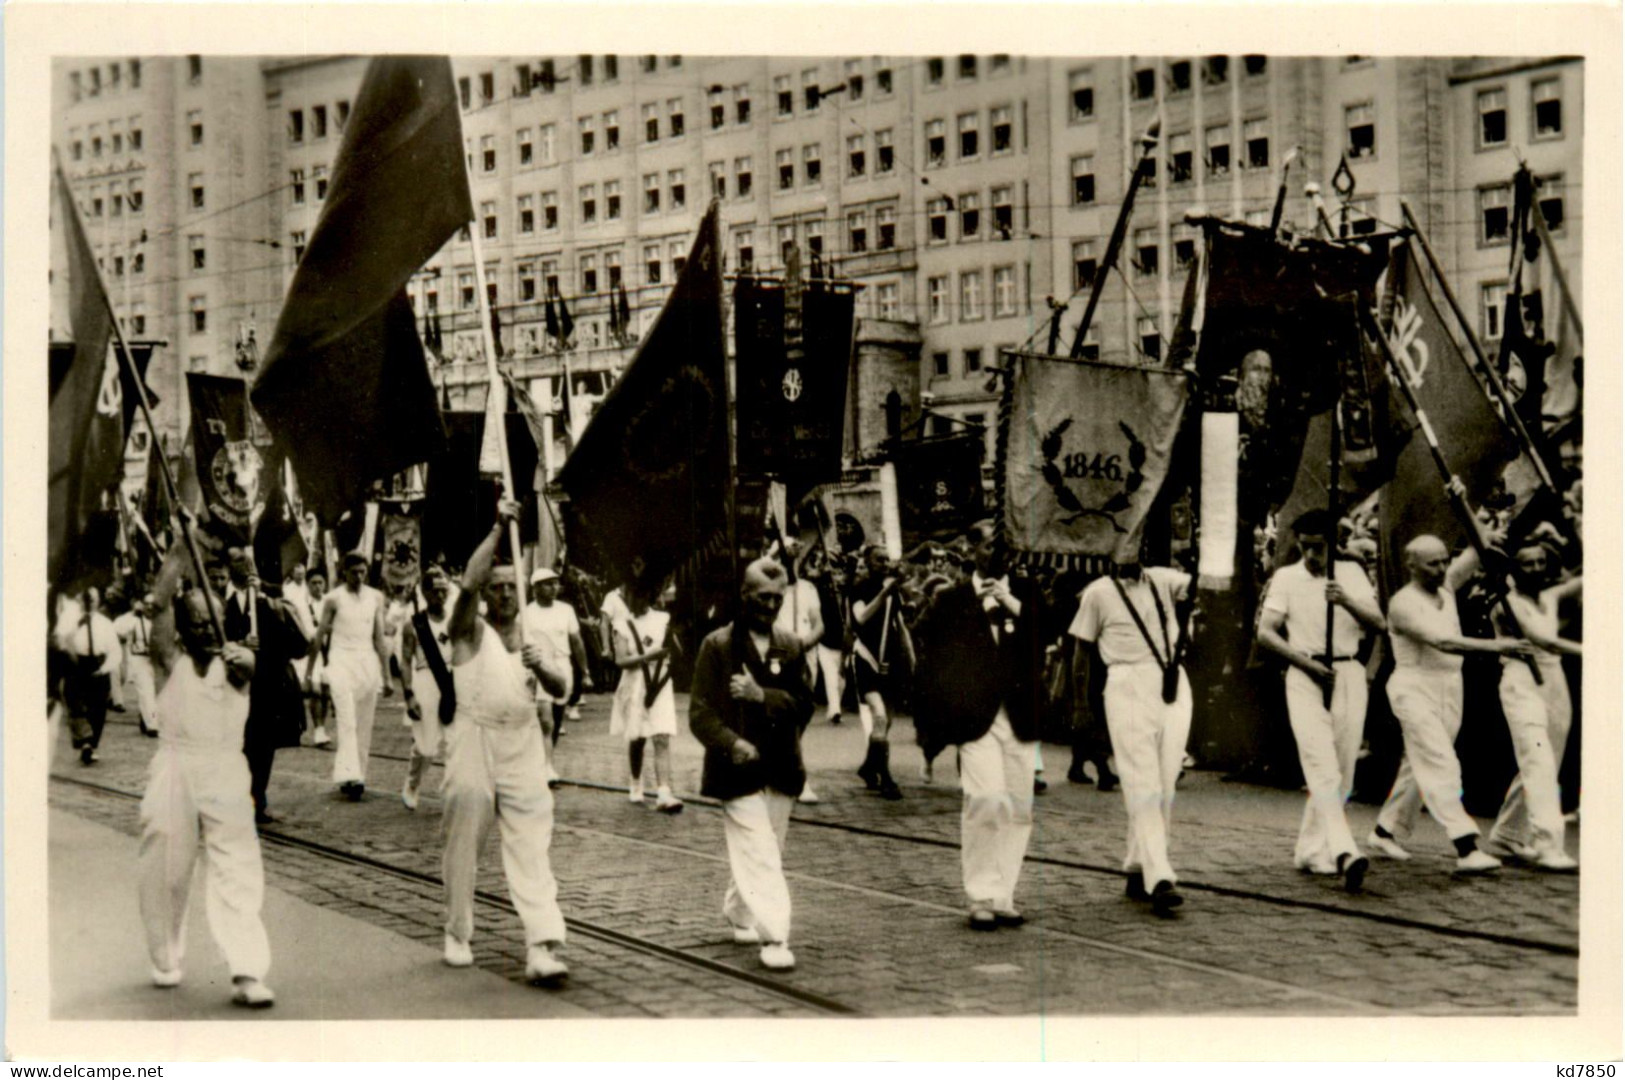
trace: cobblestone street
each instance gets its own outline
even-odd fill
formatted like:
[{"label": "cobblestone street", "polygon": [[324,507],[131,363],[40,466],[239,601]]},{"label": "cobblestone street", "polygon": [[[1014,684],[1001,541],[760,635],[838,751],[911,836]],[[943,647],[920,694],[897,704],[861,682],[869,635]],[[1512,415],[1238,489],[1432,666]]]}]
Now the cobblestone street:
[{"label": "cobblestone street", "polygon": [[[1444,834],[1424,820],[1407,863],[1378,860],[1361,897],[1291,868],[1290,850],[1301,796],[1190,773],[1176,803],[1173,854],[1188,901],[1176,918],[1160,921],[1122,895],[1122,798],[1064,781],[1065,748],[1046,746],[1051,789],[1038,799],[1036,826],[1018,899],[1030,920],[1024,928],[983,935],[966,930],[957,853],[960,802],[951,752],[938,761],[936,783],[924,786],[909,725],[897,725],[895,769],[908,798],[889,804],[867,793],[851,771],[863,748],[858,724],[815,721],[804,742],[820,803],[796,807],[788,844],[798,970],[784,977],[761,974],[752,951],[730,941],[719,909],[728,874],[719,812],[701,799],[675,817],[628,805],[623,746],[607,734],[607,696],[596,695],[559,742],[554,865],[571,930],[569,990],[537,996],[536,1013],[622,1017],[801,1016],[846,1012],[876,1016],[1152,1014],[1565,1014],[1576,1009],[1579,881],[1511,867],[1484,879],[1456,879]],[[439,964],[442,913],[436,767],[415,815],[398,798],[409,740],[397,697],[381,704],[368,792],[360,805],[338,799],[327,778],[331,755],[308,747],[281,752],[273,779],[265,859],[271,889],[418,943],[409,977],[427,982],[457,978]],[[525,949],[493,842],[485,853],[475,944],[478,967],[520,989]],[[127,723],[113,723],[99,764],[87,770],[62,749],[54,774],[138,794],[153,747]],[[138,829],[135,800],[69,783],[51,784],[53,810],[131,835]],[[685,731],[673,747],[680,795],[698,789],[699,746]],[[268,908],[273,949],[298,928],[281,924]],[[1364,836],[1375,810],[1354,807],[1356,833]],[[135,906],[134,882],[119,881],[126,905]],[[98,1001],[78,999],[72,1007],[97,1016]],[[53,842],[53,860],[74,855]],[[337,861],[330,848],[362,861]]]}]

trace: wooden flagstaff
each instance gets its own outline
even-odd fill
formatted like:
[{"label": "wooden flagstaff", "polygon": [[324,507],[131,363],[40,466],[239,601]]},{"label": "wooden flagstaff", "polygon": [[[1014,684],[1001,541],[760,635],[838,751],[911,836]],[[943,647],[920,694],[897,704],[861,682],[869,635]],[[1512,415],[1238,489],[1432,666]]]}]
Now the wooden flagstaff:
[{"label": "wooden flagstaff", "polygon": [[[1341,472],[1342,444],[1341,399],[1333,404],[1329,458],[1328,512],[1330,535],[1326,538],[1328,547],[1327,566],[1328,585],[1335,583],[1341,512]],[[1326,606],[1325,651],[1327,667],[1333,671],[1333,676],[1322,686],[1324,707],[1330,710],[1335,687],[1334,619],[1336,604],[1328,598]]]},{"label": "wooden flagstaff", "polygon": [[1144,180],[1145,166],[1159,143],[1161,120],[1159,115],[1141,138],[1141,151],[1101,263],[1096,272],[1094,283],[1081,320],[1072,343],[1070,354],[1073,358],[1081,357],[1085,339],[1103,291],[1105,282],[1119,255],[1126,235],[1136,195]]}]

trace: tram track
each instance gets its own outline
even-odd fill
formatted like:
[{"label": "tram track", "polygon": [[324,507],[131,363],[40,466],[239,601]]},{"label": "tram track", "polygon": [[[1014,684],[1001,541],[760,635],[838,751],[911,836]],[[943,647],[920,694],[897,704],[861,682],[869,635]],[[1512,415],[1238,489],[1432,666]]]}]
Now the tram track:
[{"label": "tram track", "polygon": [[[864,1015],[860,1009],[839,1000],[763,975],[573,916],[564,919],[570,932],[602,944],[706,972],[750,987],[824,1015],[856,1017]],[[300,852],[329,862],[343,864],[416,885],[442,888],[440,877],[392,863],[385,860],[261,826],[259,833],[262,843]],[[51,781],[126,800],[139,801],[142,794],[99,782],[51,773]],[[486,890],[475,890],[475,903],[507,915],[517,915],[517,908],[505,897]],[[372,757],[394,757],[375,753]]]}]

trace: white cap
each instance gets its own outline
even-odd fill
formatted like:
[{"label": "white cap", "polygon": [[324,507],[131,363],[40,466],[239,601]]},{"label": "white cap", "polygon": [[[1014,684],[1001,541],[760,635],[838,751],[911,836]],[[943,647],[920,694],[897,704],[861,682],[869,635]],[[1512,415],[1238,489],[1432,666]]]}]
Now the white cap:
[{"label": "white cap", "polygon": [[529,582],[534,585],[550,581],[558,580],[559,576],[553,569],[543,567],[535,570]]}]

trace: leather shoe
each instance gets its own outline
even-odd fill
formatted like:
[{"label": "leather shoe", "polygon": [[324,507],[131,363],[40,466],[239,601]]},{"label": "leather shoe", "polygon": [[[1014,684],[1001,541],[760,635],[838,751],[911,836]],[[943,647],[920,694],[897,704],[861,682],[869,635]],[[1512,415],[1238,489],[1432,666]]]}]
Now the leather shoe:
[{"label": "leather shoe", "polygon": [[969,919],[969,925],[972,930],[981,931],[991,931],[996,930],[999,924],[997,917],[991,909],[979,908],[972,910]]},{"label": "leather shoe", "polygon": [[1150,901],[1151,895],[1145,888],[1142,874],[1136,870],[1128,873],[1125,894],[1129,899],[1137,901]]},{"label": "leather shoe", "polygon": [[1175,889],[1173,882],[1165,880],[1159,882],[1153,887],[1150,898],[1153,912],[1160,917],[1169,917],[1174,909],[1182,905],[1184,899]]},{"label": "leather shoe", "polygon": [[1027,920],[1022,913],[1014,909],[1006,910],[994,910],[994,916],[998,926],[1010,928],[1019,927],[1025,924]]}]

